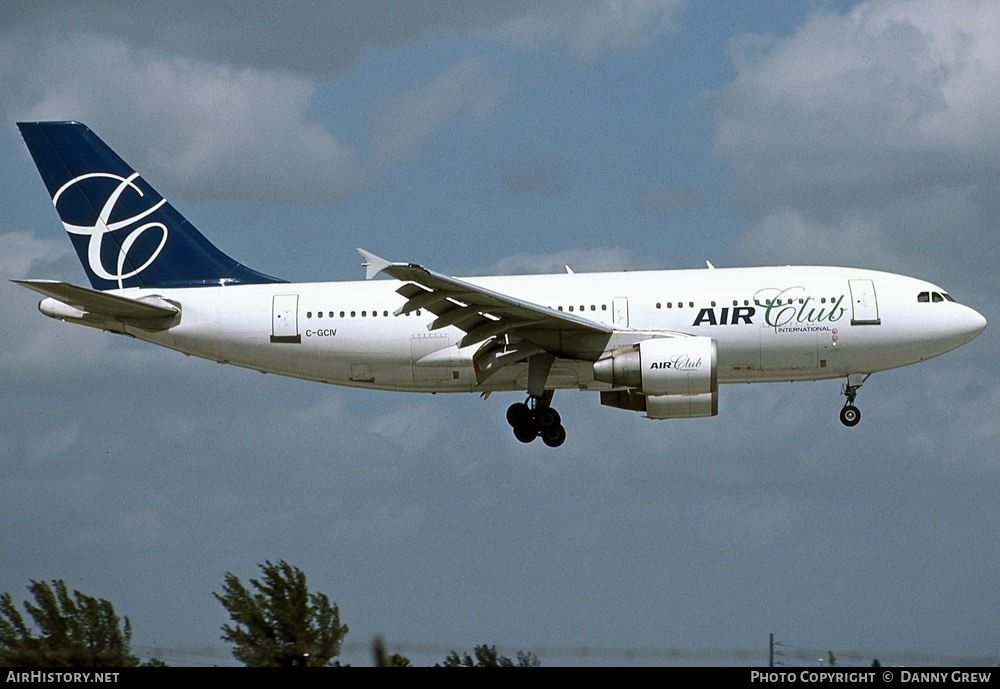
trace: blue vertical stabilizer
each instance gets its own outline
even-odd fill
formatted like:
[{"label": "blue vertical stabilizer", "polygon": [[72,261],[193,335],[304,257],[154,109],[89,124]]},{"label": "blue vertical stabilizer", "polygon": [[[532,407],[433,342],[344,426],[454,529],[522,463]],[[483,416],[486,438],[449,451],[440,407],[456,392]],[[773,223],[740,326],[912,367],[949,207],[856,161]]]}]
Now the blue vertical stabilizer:
[{"label": "blue vertical stabilizer", "polygon": [[173,287],[284,282],[248,268],[221,252],[85,125],[77,122],[17,123],[22,135],[93,287],[102,290],[130,287]]}]

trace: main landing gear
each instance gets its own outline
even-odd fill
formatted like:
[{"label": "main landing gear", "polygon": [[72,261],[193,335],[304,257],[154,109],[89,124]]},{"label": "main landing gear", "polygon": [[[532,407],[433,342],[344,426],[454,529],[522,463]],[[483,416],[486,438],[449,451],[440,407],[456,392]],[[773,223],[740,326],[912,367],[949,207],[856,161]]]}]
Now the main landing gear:
[{"label": "main landing gear", "polygon": [[513,429],[515,437],[523,443],[530,443],[537,437],[541,437],[544,443],[550,447],[557,447],[563,444],[566,438],[566,432],[561,423],[561,418],[557,411],[550,406],[553,391],[547,390],[540,396],[529,395],[525,403],[514,403],[508,408],[506,416],[508,422]]},{"label": "main landing gear", "polygon": [[853,374],[848,376],[848,379],[843,388],[842,393],[845,397],[845,404],[840,413],[840,420],[845,426],[852,427],[857,425],[861,419],[861,412],[854,404],[858,391],[869,376],[871,374]]}]

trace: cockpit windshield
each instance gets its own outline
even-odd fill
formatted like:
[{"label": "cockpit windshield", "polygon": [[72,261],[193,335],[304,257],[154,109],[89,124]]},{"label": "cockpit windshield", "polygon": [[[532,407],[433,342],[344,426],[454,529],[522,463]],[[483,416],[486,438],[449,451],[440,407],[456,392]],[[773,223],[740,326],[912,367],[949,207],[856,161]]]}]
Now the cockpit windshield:
[{"label": "cockpit windshield", "polygon": [[917,299],[918,303],[937,303],[945,301],[952,302],[956,302],[949,294],[945,293],[933,292],[925,291],[918,294]]}]

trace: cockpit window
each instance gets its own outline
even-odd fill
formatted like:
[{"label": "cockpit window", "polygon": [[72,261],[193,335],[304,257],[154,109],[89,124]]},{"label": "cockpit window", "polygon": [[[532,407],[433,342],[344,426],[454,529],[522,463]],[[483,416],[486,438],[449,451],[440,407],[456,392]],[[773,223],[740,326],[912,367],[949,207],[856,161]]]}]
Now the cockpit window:
[{"label": "cockpit window", "polygon": [[928,292],[920,292],[917,297],[918,303],[940,303],[946,301],[955,303],[955,301],[948,293]]}]

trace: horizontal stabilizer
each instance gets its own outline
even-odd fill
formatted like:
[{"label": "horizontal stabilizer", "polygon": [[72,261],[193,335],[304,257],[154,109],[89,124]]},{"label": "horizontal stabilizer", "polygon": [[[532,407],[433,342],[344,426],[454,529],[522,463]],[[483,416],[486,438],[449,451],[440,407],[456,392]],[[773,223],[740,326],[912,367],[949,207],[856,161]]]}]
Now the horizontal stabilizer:
[{"label": "horizontal stabilizer", "polygon": [[13,280],[15,283],[75,308],[82,312],[126,320],[146,321],[152,319],[172,318],[180,313],[180,308],[158,296],[151,296],[138,300],[86,288],[58,281],[42,280]]}]

